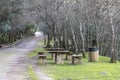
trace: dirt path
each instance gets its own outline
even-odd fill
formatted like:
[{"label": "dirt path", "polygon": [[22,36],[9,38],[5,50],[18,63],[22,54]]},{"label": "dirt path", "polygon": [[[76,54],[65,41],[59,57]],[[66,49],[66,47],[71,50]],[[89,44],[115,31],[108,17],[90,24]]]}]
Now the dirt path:
[{"label": "dirt path", "polygon": [[[35,49],[37,46],[38,39],[31,39],[33,38],[29,39],[23,41],[18,44],[17,44],[14,46],[10,48],[1,49],[0,52],[0,80],[30,80],[28,76],[27,70],[29,63],[29,59],[27,54],[31,51]],[[39,71],[40,75],[44,76],[42,77],[46,77],[46,79],[46,80],[50,80],[48,79],[47,78],[49,78],[45,75],[42,75],[44,73],[40,72]]]}]

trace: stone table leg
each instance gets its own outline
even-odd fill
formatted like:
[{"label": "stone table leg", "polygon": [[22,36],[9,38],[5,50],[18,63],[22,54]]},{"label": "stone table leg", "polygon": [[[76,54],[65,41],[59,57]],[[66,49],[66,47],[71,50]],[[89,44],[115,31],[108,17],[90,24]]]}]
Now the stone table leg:
[{"label": "stone table leg", "polygon": [[59,53],[55,54],[55,64],[64,64],[64,54],[60,54]]}]

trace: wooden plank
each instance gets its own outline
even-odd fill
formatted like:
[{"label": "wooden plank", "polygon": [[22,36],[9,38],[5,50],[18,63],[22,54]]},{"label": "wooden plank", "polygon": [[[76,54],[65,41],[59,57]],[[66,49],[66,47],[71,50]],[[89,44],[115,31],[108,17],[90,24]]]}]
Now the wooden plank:
[{"label": "wooden plank", "polygon": [[63,50],[65,49],[63,48],[46,48],[46,50],[51,51]]},{"label": "wooden plank", "polygon": [[50,53],[59,53],[63,54],[70,53],[70,51],[47,51]]}]

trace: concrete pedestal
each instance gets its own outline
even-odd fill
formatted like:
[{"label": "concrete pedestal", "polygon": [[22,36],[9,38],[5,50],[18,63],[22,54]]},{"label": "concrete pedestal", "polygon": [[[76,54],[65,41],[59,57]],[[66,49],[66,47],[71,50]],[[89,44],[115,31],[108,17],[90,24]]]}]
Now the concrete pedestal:
[{"label": "concrete pedestal", "polygon": [[55,55],[55,64],[64,64],[64,54],[58,54],[60,53],[56,54]]},{"label": "concrete pedestal", "polygon": [[72,64],[79,64],[83,61],[80,60],[82,60],[82,56],[80,55],[73,55],[72,58]]},{"label": "concrete pedestal", "polygon": [[45,64],[46,60],[46,55],[39,55],[39,59],[38,63],[41,64]]}]

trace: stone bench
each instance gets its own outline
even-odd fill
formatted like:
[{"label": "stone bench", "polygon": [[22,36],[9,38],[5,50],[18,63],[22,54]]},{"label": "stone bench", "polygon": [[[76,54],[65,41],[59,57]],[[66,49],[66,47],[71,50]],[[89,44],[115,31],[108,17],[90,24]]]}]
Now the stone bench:
[{"label": "stone bench", "polygon": [[38,62],[41,64],[45,64],[46,60],[46,54],[45,56],[44,52],[38,52],[39,60]]},{"label": "stone bench", "polygon": [[79,64],[83,61],[80,60],[82,60],[82,56],[80,55],[72,55],[72,64]]},{"label": "stone bench", "polygon": [[39,61],[37,61],[41,64],[45,64],[46,60],[46,55],[42,54],[40,55],[39,56]]}]

